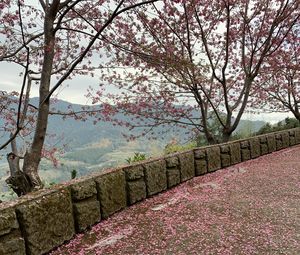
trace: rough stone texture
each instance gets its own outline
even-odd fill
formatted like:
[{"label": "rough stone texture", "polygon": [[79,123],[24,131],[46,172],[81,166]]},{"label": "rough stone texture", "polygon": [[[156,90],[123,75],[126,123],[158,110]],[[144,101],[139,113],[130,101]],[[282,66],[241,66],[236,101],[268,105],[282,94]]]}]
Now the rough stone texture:
[{"label": "rough stone texture", "polygon": [[231,165],[230,155],[228,154],[223,154],[222,152],[221,157],[221,164],[222,168],[225,167],[227,167]]},{"label": "rough stone texture", "polygon": [[269,154],[268,153],[269,151],[268,150],[267,137],[266,136],[263,136],[259,137],[261,145],[261,155]]},{"label": "rough stone texture", "polygon": [[132,165],[134,166],[129,166],[124,168],[123,170],[125,171],[126,176],[126,180],[130,181],[139,179],[144,177],[144,169],[142,165]]},{"label": "rough stone texture", "polygon": [[243,149],[249,149],[250,148],[249,145],[249,141],[241,141],[240,143],[240,147]]},{"label": "rough stone texture", "polygon": [[220,147],[218,146],[214,146],[206,149],[207,160],[208,166],[207,165],[208,171],[208,172],[212,172],[217,170],[221,168],[221,158]]},{"label": "rough stone texture", "polygon": [[25,243],[23,238],[21,236],[19,231],[16,231],[12,233],[1,237],[0,238],[0,254],[3,255],[26,255],[25,247]]},{"label": "rough stone texture", "polygon": [[194,159],[194,155],[193,151],[189,151],[191,152],[186,152],[178,155],[179,160],[180,164],[180,169],[181,173],[180,178],[181,176],[181,182],[188,180],[194,177],[195,175],[195,168]]},{"label": "rough stone texture", "polygon": [[13,208],[6,208],[1,210],[0,211],[0,254],[7,255],[25,255],[25,245],[24,240],[21,236],[21,235],[15,212]]},{"label": "rough stone texture", "polygon": [[268,136],[267,134],[267,139],[268,149],[269,153],[276,151],[276,144],[275,135],[273,134],[269,134]]},{"label": "rough stone texture", "polygon": [[196,159],[195,162],[195,172],[196,176],[199,176],[204,174],[207,173],[207,161],[203,159]]},{"label": "rough stone texture", "polygon": [[298,128],[299,129],[295,129],[295,140],[296,144],[299,144],[300,142],[300,129]]},{"label": "rough stone texture", "polygon": [[267,143],[267,139],[266,136],[260,136],[259,139],[260,139],[260,143]]},{"label": "rough stone texture", "polygon": [[15,229],[18,229],[19,227],[16,216],[15,211],[11,208],[6,208],[2,210],[0,210],[0,236],[4,235],[9,233]]},{"label": "rough stone texture", "polygon": [[276,150],[281,150],[283,147],[282,138],[281,134],[277,134],[275,135],[276,143]]},{"label": "rough stone texture", "polygon": [[197,149],[194,151],[194,155],[195,159],[206,159],[206,151],[203,149]]},{"label": "rough stone texture", "polygon": [[231,143],[230,146],[231,161],[231,165],[236,164],[241,162],[241,154],[240,143]]},{"label": "rough stone texture", "polygon": [[170,188],[179,184],[181,180],[180,175],[180,169],[178,167],[174,167],[172,168],[168,168],[167,171],[167,180],[168,188]]},{"label": "rough stone texture", "polygon": [[223,153],[226,154],[230,154],[230,149],[229,145],[221,145],[220,148],[222,155]]},{"label": "rough stone texture", "polygon": [[147,191],[147,195],[150,196],[158,193],[162,191],[167,189],[167,181],[166,168],[166,164],[165,160],[157,160],[144,164],[145,170],[145,178]]},{"label": "rough stone texture", "polygon": [[230,149],[229,145],[222,145],[220,146],[221,156],[221,163],[222,167],[226,167],[231,165],[231,162]]},{"label": "rough stone texture", "polygon": [[258,137],[253,137],[255,138],[251,138],[249,141],[251,154],[251,158],[253,159],[259,157],[261,155],[260,146],[260,141]]},{"label": "rough stone texture", "polygon": [[167,168],[171,168],[179,166],[180,162],[179,164],[179,160],[177,156],[175,156],[166,158],[165,157],[166,163]]},{"label": "rough stone texture", "polygon": [[77,183],[75,183],[71,185],[71,189],[72,199],[76,201],[82,200],[88,198],[95,196],[97,193],[96,187],[96,183],[91,179],[87,180],[84,180]]},{"label": "rough stone texture", "polygon": [[241,157],[243,162],[248,160],[252,158],[251,157],[250,150],[248,149],[241,149]]},{"label": "rough stone texture", "polygon": [[290,146],[289,139],[290,141],[289,137],[289,133],[290,132],[286,131],[282,133],[281,132],[282,142],[282,147],[285,148],[289,147]]},{"label": "rough stone texture", "polygon": [[268,153],[268,145],[264,143],[262,144],[261,145],[261,155],[269,154]]},{"label": "rough stone texture", "polygon": [[296,144],[295,135],[295,130],[290,130],[289,133],[289,140],[290,146],[292,146]]},{"label": "rough stone texture", "polygon": [[96,197],[92,198],[78,202],[73,204],[73,208],[75,223],[75,227],[77,232],[81,232],[93,225],[101,220],[100,208],[100,204],[98,200],[96,200]]},{"label": "rough stone texture", "polygon": [[20,225],[24,235],[28,254],[44,254],[51,250],[52,248],[61,244],[66,240],[70,240],[75,233],[72,209],[71,196],[69,190],[57,190],[55,191],[33,200],[28,201],[23,204],[17,206],[16,209]]},{"label": "rough stone texture", "polygon": [[98,200],[100,201],[101,209],[101,214],[102,218],[106,219],[107,218],[114,213],[126,207],[127,203],[125,173],[120,170],[118,171],[110,172],[106,174],[100,176],[96,178],[96,184],[98,192]]},{"label": "rough stone texture", "polygon": [[127,184],[128,200],[128,204],[131,205],[146,198],[147,193],[146,190],[146,185],[143,179],[141,177],[141,179],[133,181],[128,182]]}]

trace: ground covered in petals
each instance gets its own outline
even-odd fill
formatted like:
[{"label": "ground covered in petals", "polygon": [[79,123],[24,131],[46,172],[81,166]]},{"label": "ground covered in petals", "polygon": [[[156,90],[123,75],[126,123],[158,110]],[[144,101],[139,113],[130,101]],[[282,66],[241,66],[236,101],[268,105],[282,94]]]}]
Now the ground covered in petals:
[{"label": "ground covered in petals", "polygon": [[50,255],[67,254],[83,255],[106,254],[120,255],[133,254],[171,254],[218,254],[222,255],[253,254],[275,255],[280,254],[300,254],[300,146],[287,149],[277,152],[206,175],[195,178],[180,185],[175,188],[139,203],[116,214],[107,220],[101,222],[85,233],[77,235],[73,240],[53,251]]}]

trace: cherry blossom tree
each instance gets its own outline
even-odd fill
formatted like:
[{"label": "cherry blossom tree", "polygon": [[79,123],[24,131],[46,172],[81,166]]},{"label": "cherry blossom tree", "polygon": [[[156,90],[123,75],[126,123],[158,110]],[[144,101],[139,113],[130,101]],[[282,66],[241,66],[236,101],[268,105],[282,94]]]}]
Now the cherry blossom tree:
[{"label": "cherry blossom tree", "polygon": [[273,57],[269,59],[268,64],[264,68],[256,83],[256,88],[253,94],[253,100],[254,105],[262,107],[265,111],[278,112],[292,112],[297,120],[300,121],[300,56],[300,26],[298,22],[298,26],[294,28],[278,51]]},{"label": "cherry blossom tree", "polygon": [[[10,168],[11,175],[7,181],[18,195],[23,195],[42,186],[38,171],[39,163],[43,153],[49,113],[50,113],[50,99],[65,80],[71,78],[77,74],[93,74],[94,69],[101,68],[102,49],[106,42],[102,40],[101,36],[117,18],[128,11],[156,1],[157,0],[121,0],[117,1],[93,0],[40,0],[33,4],[28,1],[18,0],[5,0],[0,2],[0,34],[1,38],[0,49],[0,60],[16,64],[23,68],[23,81],[18,92],[19,99],[15,99],[16,93],[12,95],[6,92],[1,92],[0,115],[6,121],[1,131],[11,132],[10,139],[0,147],[2,149],[11,144],[12,152],[7,155]],[[25,133],[28,129],[28,125],[32,125],[33,137],[24,155],[20,155],[17,146],[16,137]],[[34,107],[29,102],[31,84],[33,81],[39,88],[39,105]],[[10,105],[17,104],[17,110],[11,111]],[[95,56],[99,59],[99,64],[92,61]],[[21,171],[19,159],[23,159],[23,165]]]},{"label": "cherry blossom tree", "polygon": [[[115,23],[112,30],[104,38],[107,43],[107,50],[110,54],[110,66],[120,69],[103,70],[103,79],[118,88],[122,93],[107,93],[106,100],[97,95],[97,91],[91,91],[90,95],[96,103],[100,102],[107,106],[106,117],[111,121],[133,128],[144,128],[144,135],[153,133],[154,128],[161,125],[191,127],[192,130],[205,134],[206,140],[210,143],[228,140],[238,124],[248,104],[250,94],[253,90],[253,84],[267,60],[275,54],[279,54],[279,49],[299,20],[300,10],[300,3],[296,0],[209,0],[176,1],[164,0],[162,5],[154,3],[146,10],[132,10]],[[116,118],[116,114],[121,112],[133,117],[131,122],[125,122]],[[218,138],[213,132],[210,118],[216,120],[221,131]],[[101,96],[103,92],[104,83],[101,87]]]}]

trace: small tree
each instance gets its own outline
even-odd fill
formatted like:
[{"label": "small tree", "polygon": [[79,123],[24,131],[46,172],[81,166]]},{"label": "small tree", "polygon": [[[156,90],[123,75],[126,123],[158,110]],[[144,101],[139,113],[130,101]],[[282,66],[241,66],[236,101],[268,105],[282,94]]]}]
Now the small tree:
[{"label": "small tree", "polygon": [[[227,141],[237,127],[240,120],[247,106],[250,94],[253,88],[253,83],[267,59],[276,53],[299,19],[300,12],[299,1],[281,0],[272,1],[250,0],[245,1],[213,0],[174,1],[164,0],[162,5],[152,4],[150,12],[133,10],[115,23],[114,30],[104,39],[109,42],[107,50],[112,53],[110,65],[115,66],[121,63],[120,67],[122,71],[103,72],[103,77],[108,83],[113,84],[124,93],[116,94],[109,93],[106,103],[108,119],[131,128],[145,128],[144,134],[152,134],[155,127],[162,125],[171,126],[190,127],[195,131],[204,133],[207,141],[213,143],[220,141]],[[221,140],[215,136],[210,126],[210,118],[217,119],[221,135]],[[111,117],[118,112],[132,116],[131,123]],[[103,102],[103,98],[94,95],[94,102]],[[127,25],[133,20],[138,21],[131,25]]]},{"label": "small tree", "polygon": [[[102,54],[101,50],[105,43],[100,39],[104,31],[113,23],[116,18],[127,11],[155,1],[157,0],[138,1],[115,1],[67,0],[63,1],[57,0],[39,0],[39,5],[29,5],[21,0],[14,0],[10,1],[2,1],[0,5],[0,34],[2,38],[0,46],[0,61],[15,63],[23,67],[23,84],[21,85],[16,116],[7,115],[5,102],[12,100],[8,94],[2,94],[5,100],[1,101],[0,114],[4,115],[8,123],[12,124],[10,131],[12,131],[10,139],[0,147],[1,150],[11,143],[13,151],[7,155],[7,159],[9,163],[11,177],[6,181],[11,185],[18,195],[22,195],[42,186],[38,171],[39,163],[42,155],[50,109],[50,98],[66,79],[72,78],[74,75],[91,73],[96,68],[102,67],[100,63],[92,63],[91,58],[96,53],[101,60]],[[28,121],[34,123],[33,138],[24,155],[20,156],[15,139],[24,131]],[[31,106],[29,101],[30,91],[32,81],[36,82],[39,89],[39,105],[34,107],[36,111],[36,117],[32,120],[28,113]],[[22,171],[19,164],[21,157],[23,161]],[[52,80],[53,75],[57,80]]]}]

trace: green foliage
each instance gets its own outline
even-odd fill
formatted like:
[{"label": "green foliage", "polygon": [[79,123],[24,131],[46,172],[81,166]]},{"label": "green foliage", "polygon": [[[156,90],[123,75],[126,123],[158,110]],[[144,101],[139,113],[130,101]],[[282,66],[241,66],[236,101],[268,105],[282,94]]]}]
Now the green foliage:
[{"label": "green foliage", "polygon": [[271,123],[266,123],[263,127],[262,126],[256,134],[257,135],[265,134],[267,133],[284,130],[293,128],[300,127],[300,124],[298,120],[294,118],[290,118],[288,117],[284,120],[279,122],[273,125],[269,124]]},{"label": "green foliage", "polygon": [[77,171],[78,170],[74,169],[72,170],[71,171],[71,179],[75,179],[77,175]]},{"label": "green foliage", "polygon": [[43,187],[48,188],[52,186],[58,184],[54,181],[51,181],[49,182],[45,180],[42,180]]},{"label": "green foliage", "polygon": [[135,152],[133,157],[130,157],[126,159],[126,162],[130,164],[131,163],[132,163],[145,160],[146,158],[146,154],[141,153],[137,152]]},{"label": "green foliage", "polygon": [[165,155],[178,152],[187,150],[195,148],[198,145],[196,141],[191,141],[193,142],[190,142],[186,144],[183,144],[185,145],[174,143],[176,144],[169,144],[165,146],[164,153]]}]

